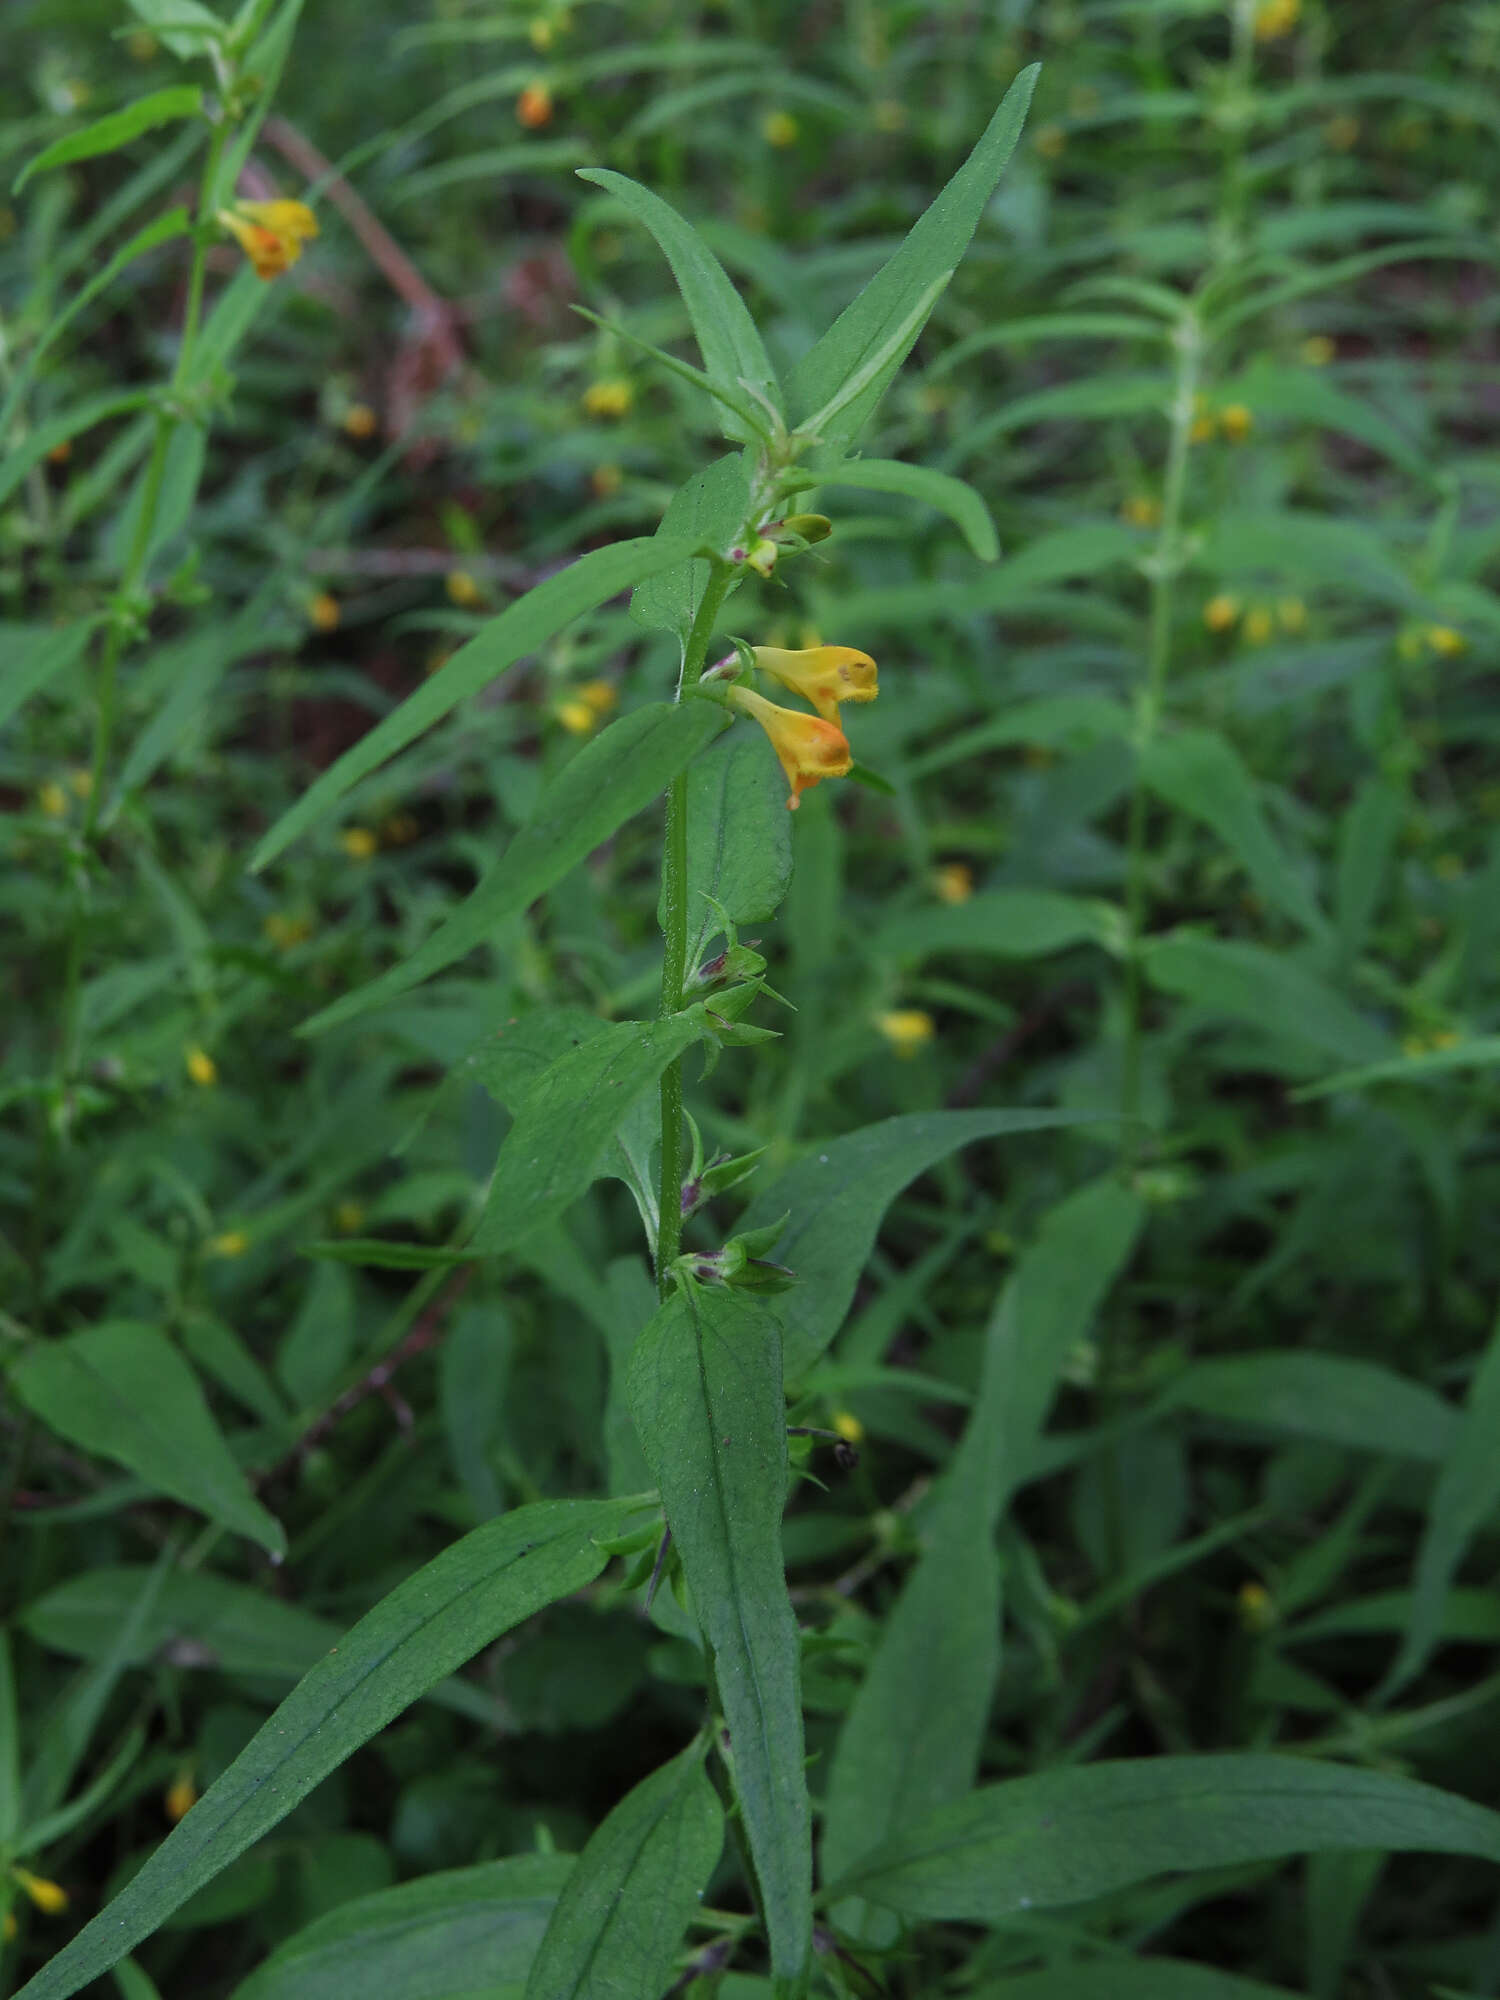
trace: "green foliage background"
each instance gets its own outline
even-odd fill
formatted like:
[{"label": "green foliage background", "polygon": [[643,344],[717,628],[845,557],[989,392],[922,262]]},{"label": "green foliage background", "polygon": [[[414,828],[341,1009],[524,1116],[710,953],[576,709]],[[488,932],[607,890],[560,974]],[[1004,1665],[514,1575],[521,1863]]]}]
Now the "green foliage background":
[{"label": "green foliage background", "polygon": [[[220,74],[192,0],[9,0],[0,96],[0,900],[7,937],[0,1143],[0,1898],[0,1991],[181,1996],[974,1995],[1013,2000],[1357,2000],[1500,1992],[1500,1597],[1499,765],[1494,203],[1500,8],[1445,1],[1000,0],[989,6],[728,4],[247,6]],[[674,695],[685,635],[747,424],[692,379],[790,381],[805,418],[854,368],[847,341],[798,366],[957,172],[1024,66],[1042,62],[1026,133],[977,222],[885,309],[932,314],[846,462],[835,423],[806,463],[832,536],[739,583],[713,644],[856,645],[880,660],[881,698],[844,716],[860,771],[787,812],[760,733]],[[656,1085],[686,1051],[685,1098],[708,1155],[757,1156],[684,1225],[692,1254],[777,1223],[787,1291],[684,1287],[659,1310],[640,1223],[656,1197]],[[691,893],[714,884],[785,998],[657,1009],[659,793],[685,768]],[[221,229],[190,230],[212,110],[233,71],[246,195],[307,198],[321,229],[292,273],[262,284]],[[672,286],[653,210],[624,174],[687,217]],[[694,902],[689,967],[725,944]]]}]

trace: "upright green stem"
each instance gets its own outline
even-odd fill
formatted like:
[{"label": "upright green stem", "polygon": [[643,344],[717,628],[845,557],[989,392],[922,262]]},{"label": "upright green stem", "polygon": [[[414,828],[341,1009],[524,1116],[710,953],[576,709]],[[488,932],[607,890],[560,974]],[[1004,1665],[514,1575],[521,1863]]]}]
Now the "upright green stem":
[{"label": "upright green stem", "polygon": [[1137,698],[1135,731],[1136,768],[1129,809],[1126,878],[1125,1002],[1121,1145],[1127,1159],[1138,1151],[1137,1121],[1140,1112],[1141,1024],[1140,959],[1148,912],[1146,838],[1147,796],[1144,780],[1144,762],[1160,722],[1170,661],[1176,582],[1183,566],[1182,518],[1192,429],[1202,364],[1203,330],[1195,310],[1188,307],[1173,334],[1176,355],[1168,453],[1159,534],[1149,566],[1151,589],[1145,678]]},{"label": "upright green stem", "polygon": [[[664,939],[660,1012],[664,1018],[680,1011],[683,1005],[688,933],[687,886],[688,852],[687,777],[684,772],[672,781],[667,794],[662,883],[662,916]],[[657,1254],[657,1274],[660,1296],[667,1296],[671,1269],[680,1251],[683,1116],[681,1058],[671,1062],[661,1078],[661,1159]],[[732,564],[715,560],[687,641],[679,687],[679,701],[695,687],[702,674],[714,624],[735,572]]]}]

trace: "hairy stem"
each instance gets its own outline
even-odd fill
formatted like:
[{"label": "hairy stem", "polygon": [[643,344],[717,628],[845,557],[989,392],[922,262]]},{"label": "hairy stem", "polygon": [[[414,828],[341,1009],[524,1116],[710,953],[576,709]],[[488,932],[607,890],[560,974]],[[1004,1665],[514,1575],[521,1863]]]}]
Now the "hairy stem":
[{"label": "hairy stem", "polygon": [[[687,948],[688,916],[686,889],[688,860],[687,773],[681,773],[672,781],[667,794],[662,883],[662,917],[664,944],[659,1013],[664,1017],[677,1013],[683,1006]],[[682,1121],[682,1065],[679,1057],[663,1073],[660,1086],[661,1138],[660,1194],[656,1264],[659,1294],[665,1298],[670,1285],[670,1272],[681,1248]],[[678,694],[679,701],[692,691],[702,674],[714,623],[734,575],[732,564],[715,560],[686,644]]]}]

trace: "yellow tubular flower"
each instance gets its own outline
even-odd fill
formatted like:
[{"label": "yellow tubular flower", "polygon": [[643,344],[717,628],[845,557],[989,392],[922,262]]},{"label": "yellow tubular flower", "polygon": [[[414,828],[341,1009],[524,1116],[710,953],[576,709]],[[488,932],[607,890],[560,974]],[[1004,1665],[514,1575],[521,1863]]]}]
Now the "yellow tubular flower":
[{"label": "yellow tubular flower", "polygon": [[283,273],[300,258],[303,242],[319,235],[317,222],[311,210],[300,201],[279,199],[268,201],[236,200],[233,210],[218,210],[217,220],[236,237],[260,279],[269,280]]},{"label": "yellow tubular flower", "polygon": [[1435,651],[1444,656],[1453,657],[1465,651],[1468,644],[1465,636],[1455,628],[1443,625],[1427,626],[1425,635],[1428,643]]},{"label": "yellow tubular flower", "polygon": [[352,861],[367,861],[374,856],[378,848],[378,838],[373,830],[360,826],[353,826],[343,831],[339,836],[339,846]]},{"label": "yellow tubular flower", "polygon": [[163,1804],[166,1815],[174,1824],[180,1821],[196,1803],[199,1795],[190,1775],[184,1773],[174,1780],[164,1796]]},{"label": "yellow tubular flower", "polygon": [[591,734],[596,724],[597,718],[595,712],[588,702],[578,697],[571,697],[560,702],[555,709],[556,718],[569,733],[581,736]]},{"label": "yellow tubular flower", "polygon": [[959,905],[969,900],[973,892],[973,873],[971,868],[963,862],[949,862],[940,866],[935,875],[934,886],[939,900],[948,905]]},{"label": "yellow tubular flower", "polygon": [[445,580],[445,588],[450,601],[461,608],[474,608],[483,601],[483,593],[480,586],[471,574],[463,570],[454,570],[448,574]]},{"label": "yellow tubular flower", "polygon": [[934,1038],[935,1028],[933,1017],[922,1009],[901,1009],[880,1014],[876,1018],[876,1025],[900,1059],[909,1059]]},{"label": "yellow tubular flower", "polygon": [[1227,594],[1219,594],[1210,599],[1204,607],[1203,618],[1206,627],[1212,632],[1222,632],[1231,628],[1236,622],[1240,614],[1240,606],[1238,600]]},{"label": "yellow tubular flower", "polygon": [[45,1915],[59,1915],[67,1908],[69,1898],[65,1889],[55,1882],[39,1877],[16,1865],[11,1871],[13,1879],[36,1908]]},{"label": "yellow tubular flower", "polygon": [[216,1235],[209,1240],[207,1248],[210,1255],[221,1258],[237,1258],[245,1254],[250,1246],[250,1238],[244,1230],[231,1230]]},{"label": "yellow tubular flower", "polygon": [[865,1436],[865,1429],[861,1421],[852,1412],[841,1409],[832,1414],[832,1427],[845,1442],[857,1446],[862,1442]]},{"label": "yellow tubular flower", "polygon": [[603,679],[592,679],[576,689],[576,697],[584,703],[595,716],[601,717],[614,709],[618,702],[617,691],[612,683]]},{"label": "yellow tubular flower", "polygon": [[866,702],[877,698],[877,665],[868,654],[848,647],[820,646],[799,650],[763,647],[753,648],[756,667],[809,702],[827,722],[838,723],[840,701]]},{"label": "yellow tubular flower", "polygon": [[185,1050],[184,1061],[189,1078],[198,1086],[207,1088],[216,1084],[218,1080],[217,1066],[213,1058],[200,1047],[194,1045]]},{"label": "yellow tubular flower", "polygon": [[1242,442],[1249,434],[1253,426],[1253,414],[1245,404],[1235,403],[1225,406],[1219,413],[1218,421],[1221,434],[1232,443]]},{"label": "yellow tubular flower", "polygon": [[733,685],[728,691],[729,703],[757,720],[765,730],[792,788],[787,804],[792,811],[799,806],[801,793],[829,777],[846,776],[853,764],[848,741],[834,722],[777,706],[751,690]]}]

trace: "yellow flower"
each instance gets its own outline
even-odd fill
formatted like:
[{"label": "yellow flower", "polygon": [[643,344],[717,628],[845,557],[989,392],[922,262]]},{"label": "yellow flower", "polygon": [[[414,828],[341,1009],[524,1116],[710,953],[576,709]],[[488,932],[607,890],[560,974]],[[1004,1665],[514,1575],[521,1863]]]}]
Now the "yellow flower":
[{"label": "yellow flower", "polygon": [[819,646],[798,650],[762,646],[753,649],[756,667],[809,702],[827,722],[838,723],[841,701],[869,702],[878,697],[877,665],[867,653],[847,647]]},{"label": "yellow flower", "polygon": [[1233,403],[1224,407],[1219,414],[1218,421],[1220,430],[1225,438],[1233,443],[1243,442],[1253,427],[1253,415],[1248,407],[1240,403]]},{"label": "yellow flower", "polygon": [[472,608],[483,602],[483,594],[480,587],[471,574],[462,570],[456,570],[449,573],[444,581],[447,595],[454,604],[462,608]]},{"label": "yellow flower", "polygon": [[38,805],[43,813],[50,817],[59,818],[65,815],[68,809],[67,795],[62,786],[55,781],[49,780],[40,787],[37,794]]},{"label": "yellow flower", "polygon": [[1336,347],[1334,341],[1326,335],[1312,335],[1304,340],[1300,350],[1301,358],[1306,365],[1314,367],[1328,366],[1336,357]]},{"label": "yellow flower", "polygon": [[935,891],[940,901],[950,905],[958,905],[968,901],[973,892],[973,872],[967,864],[960,862],[950,862],[939,866],[934,878]]},{"label": "yellow flower", "polygon": [[338,599],[329,592],[319,592],[310,599],[307,606],[307,614],[310,622],[318,630],[328,632],[337,629],[342,614]]},{"label": "yellow flower", "polygon": [[188,1075],[195,1084],[205,1088],[214,1086],[218,1080],[217,1066],[213,1058],[199,1046],[193,1044],[185,1051],[184,1060]]},{"label": "yellow flower", "polygon": [[778,149],[787,149],[794,145],[799,137],[800,129],[796,117],[784,110],[775,110],[766,114],[761,124],[761,134],[767,144]]},{"label": "yellow flower", "polygon": [[1269,1630],[1277,1623],[1279,1615],[1270,1591],[1262,1584],[1254,1580],[1243,1583],[1236,1597],[1241,1625],[1248,1632],[1259,1634]]},{"label": "yellow flower", "polygon": [[310,209],[300,201],[279,199],[268,201],[236,200],[233,210],[218,210],[217,220],[236,237],[260,279],[269,280],[285,272],[301,255],[303,242],[319,235],[317,221]]},{"label": "yellow flower", "polygon": [[1300,598],[1293,597],[1280,600],[1276,608],[1277,619],[1284,631],[1293,634],[1301,632],[1305,628],[1307,615],[1306,606]]},{"label": "yellow flower", "polygon": [[1123,503],[1120,510],[1122,518],[1127,524],[1143,528],[1158,526],[1161,516],[1160,502],[1152,495],[1140,493],[1129,496]]},{"label": "yellow flower", "polygon": [[250,1246],[250,1238],[245,1231],[236,1229],[217,1234],[209,1240],[207,1248],[211,1256],[233,1259],[244,1255]]},{"label": "yellow flower", "polygon": [[1271,637],[1274,629],[1273,613],[1264,606],[1254,606],[1246,615],[1243,626],[1243,634],[1246,641],[1253,645],[1265,644]]},{"label": "yellow flower", "polygon": [[882,1013],[876,1017],[876,1025],[898,1057],[909,1060],[934,1038],[935,1028],[933,1017],[922,1009],[901,1009]]},{"label": "yellow flower", "polygon": [[1467,641],[1464,635],[1454,628],[1444,625],[1431,625],[1426,628],[1425,636],[1429,645],[1438,653],[1447,657],[1457,656],[1467,649]]},{"label": "yellow flower", "polygon": [[840,1410],[833,1413],[831,1420],[832,1427],[845,1442],[858,1446],[865,1438],[865,1429],[862,1423],[851,1411]]},{"label": "yellow flower", "polygon": [[607,680],[595,678],[585,683],[576,690],[576,697],[587,705],[594,715],[601,717],[609,713],[618,705],[618,694],[613,684]]},{"label": "yellow flower", "polygon": [[377,835],[370,829],[359,825],[343,830],[339,837],[339,845],[349,858],[356,861],[367,861],[373,857],[378,847]]},{"label": "yellow flower", "polygon": [[579,736],[590,735],[596,726],[597,718],[594,711],[586,701],[578,697],[571,697],[560,702],[555,709],[556,718],[568,732]]},{"label": "yellow flower", "polygon": [[166,1815],[174,1824],[182,1820],[197,1802],[199,1794],[190,1774],[184,1772],[174,1780],[164,1796],[163,1805]]},{"label": "yellow flower", "polygon": [[729,703],[755,718],[765,730],[792,788],[787,804],[793,811],[799,806],[801,793],[827,778],[847,775],[853,764],[848,740],[832,721],[779,707],[750,689],[732,685],[726,693]]},{"label": "yellow flower", "polygon": [[583,403],[586,413],[594,417],[618,420],[629,414],[633,404],[633,391],[629,382],[622,377],[600,379],[591,384],[584,394]]},{"label": "yellow flower", "polygon": [[554,108],[550,89],[543,83],[535,83],[523,89],[516,103],[516,117],[523,127],[533,130],[543,127],[551,121]]},{"label": "yellow flower", "polygon": [[349,436],[358,439],[366,439],[374,435],[378,425],[377,413],[370,405],[357,401],[347,409],[342,420],[342,427]]},{"label": "yellow flower", "polygon": [[1204,608],[1202,621],[1211,632],[1221,633],[1231,629],[1239,617],[1241,608],[1238,599],[1228,594],[1219,594],[1208,600]]},{"label": "yellow flower", "polygon": [[69,1901],[67,1892],[57,1883],[37,1876],[18,1866],[12,1866],[11,1876],[36,1908],[45,1915],[59,1915],[66,1909]]},{"label": "yellow flower", "polygon": [[1063,127],[1053,122],[1040,127],[1035,134],[1034,143],[1037,152],[1047,159],[1056,159],[1064,152],[1067,142],[1067,135]]},{"label": "yellow flower", "polygon": [[1284,37],[1292,32],[1298,24],[1301,12],[1301,0],[1262,0],[1254,18],[1254,35],[1257,40],[1267,41]]},{"label": "yellow flower", "polygon": [[365,1207],[359,1201],[346,1198],[338,1203],[334,1212],[334,1226],[340,1234],[353,1235],[358,1231],[364,1222],[366,1213]]}]

